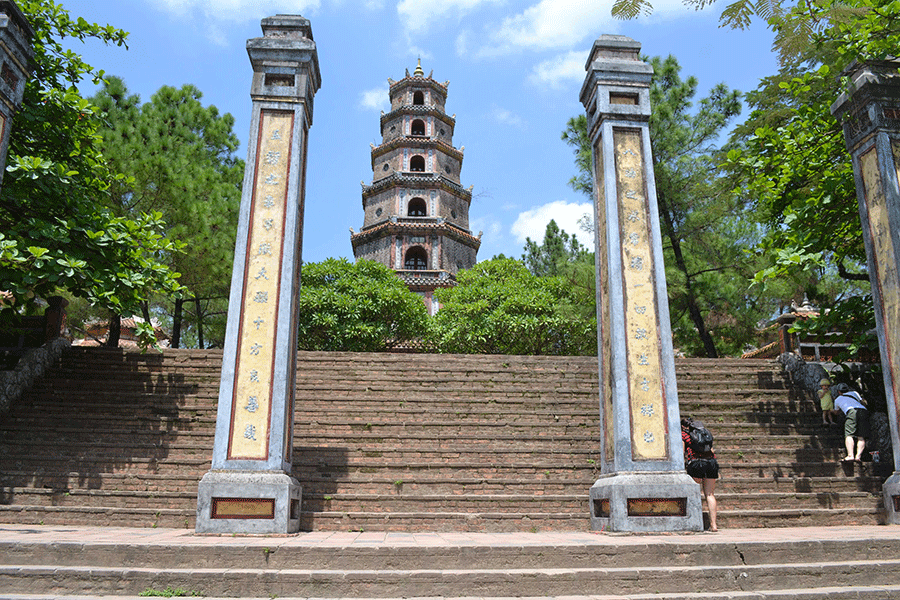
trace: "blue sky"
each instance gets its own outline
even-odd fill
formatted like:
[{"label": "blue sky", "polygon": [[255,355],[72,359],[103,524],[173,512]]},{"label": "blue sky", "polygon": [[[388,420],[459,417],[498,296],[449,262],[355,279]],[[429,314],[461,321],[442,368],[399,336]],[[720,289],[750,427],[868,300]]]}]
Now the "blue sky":
[{"label": "blue sky", "polygon": [[235,131],[242,144],[238,154],[246,159],[250,109],[249,87],[251,71],[245,48],[246,39],[261,36],[260,19],[275,14],[300,14],[310,19],[323,78],[310,131],[303,258],[307,262],[342,256],[352,258],[348,229],[360,229],[363,218],[360,181],[371,183],[370,144],[380,144],[379,114],[388,107],[387,78],[398,80],[421,58],[423,69],[439,81],[450,81],[447,112],[457,116],[454,145],[465,149],[461,179],[463,187],[474,186],[469,226],[475,234],[483,230],[479,261],[500,253],[520,257],[526,236],[540,240],[551,217],[586,244],[593,241],[577,228],[577,219],[589,210],[587,198],[572,191],[566,184],[574,173],[573,153],[559,137],[569,118],[584,111],[578,97],[585,75],[584,66],[593,41],[602,34],[623,34],[639,41],[646,56],[675,54],[683,68],[682,74],[698,77],[701,95],[720,81],[743,92],[755,88],[759,79],[775,72],[777,65],[770,48],[772,36],[759,21],[743,32],[717,27],[721,2],[702,12],[684,7],[679,0],[656,0],[654,15],[637,21],[621,22],[609,17],[610,0],[61,0],[72,15],[130,31],[128,50],[91,41],[71,46],[91,64],[123,78],[130,90],[145,101],[163,85],[195,84],[203,93],[203,101],[235,116]]}]

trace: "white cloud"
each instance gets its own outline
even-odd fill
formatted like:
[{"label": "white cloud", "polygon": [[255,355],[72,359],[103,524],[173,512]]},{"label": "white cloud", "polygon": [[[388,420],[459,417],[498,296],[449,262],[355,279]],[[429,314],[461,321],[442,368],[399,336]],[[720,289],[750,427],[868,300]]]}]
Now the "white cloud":
[{"label": "white cloud", "polygon": [[397,12],[407,32],[413,34],[426,32],[433,21],[448,18],[459,18],[478,9],[484,5],[496,3],[503,0],[399,0],[397,7]]},{"label": "white cloud", "polygon": [[409,45],[406,50],[409,56],[413,56],[416,57],[416,61],[412,61],[412,70],[419,59],[424,62],[423,68],[427,73],[429,69],[428,63],[432,60],[433,54],[425,49],[415,45]]},{"label": "white cloud", "polygon": [[588,2],[584,0],[542,0],[521,13],[507,18],[492,31],[490,44],[481,50],[478,54],[485,55],[507,54],[521,48],[537,50],[571,47],[590,35],[594,35],[599,31],[616,29],[607,3]]},{"label": "white cloud", "polygon": [[455,51],[458,56],[466,56],[469,52],[470,44],[471,32],[467,30],[463,30],[457,37],[455,44]]},{"label": "white cloud", "polygon": [[157,0],[153,5],[162,10],[178,17],[185,17],[198,12],[212,19],[237,22],[252,19],[256,19],[279,13],[299,14],[303,11],[317,9],[320,5],[320,0]]},{"label": "white cloud", "polygon": [[592,250],[594,245],[593,236],[580,228],[578,221],[586,214],[591,214],[593,209],[591,203],[580,203],[561,201],[555,201],[520,213],[510,229],[520,244],[524,244],[527,237],[538,243],[542,242],[547,225],[551,220],[555,220],[558,226],[569,234],[576,236],[581,244]]},{"label": "white cloud", "polygon": [[232,41],[224,30],[219,26],[215,24],[211,24],[206,27],[205,37],[213,44],[220,47],[227,47],[230,42]]},{"label": "white cloud", "polygon": [[389,94],[387,86],[383,86],[364,91],[360,95],[359,106],[364,109],[369,110],[389,110]]},{"label": "white cloud", "polygon": [[513,126],[519,128],[524,128],[525,125],[521,118],[517,115],[508,110],[495,105],[491,112],[491,117],[500,124]]},{"label": "white cloud", "polygon": [[503,236],[503,227],[500,221],[495,219],[490,215],[472,218],[469,225],[473,235],[483,234],[483,240],[492,242],[495,246],[500,242]]},{"label": "white cloud", "polygon": [[580,82],[585,79],[585,65],[587,58],[585,51],[579,50],[560,55],[537,64],[533,69],[529,79],[532,83],[557,88],[563,87],[564,84],[571,81]]}]

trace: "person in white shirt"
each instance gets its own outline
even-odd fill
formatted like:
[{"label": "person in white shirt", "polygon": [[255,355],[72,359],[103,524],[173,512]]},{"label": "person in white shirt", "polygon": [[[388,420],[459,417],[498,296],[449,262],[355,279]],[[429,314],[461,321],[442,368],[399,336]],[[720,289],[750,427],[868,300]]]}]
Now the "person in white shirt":
[{"label": "person in white shirt", "polygon": [[869,419],[868,412],[858,392],[851,390],[847,384],[839,384],[833,389],[838,396],[834,400],[835,412],[840,411],[845,415],[844,431],[845,437],[845,445],[847,454],[843,461],[853,461],[860,462],[866,445],[866,439],[869,435]]}]

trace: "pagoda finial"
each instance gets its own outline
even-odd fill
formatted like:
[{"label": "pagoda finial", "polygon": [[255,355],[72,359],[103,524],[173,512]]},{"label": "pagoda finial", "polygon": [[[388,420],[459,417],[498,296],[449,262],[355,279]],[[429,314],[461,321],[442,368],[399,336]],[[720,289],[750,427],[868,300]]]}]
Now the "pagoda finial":
[{"label": "pagoda finial", "polygon": [[424,75],[424,71],[421,66],[421,59],[419,56],[417,66],[414,72],[414,76],[419,77],[423,77]]}]

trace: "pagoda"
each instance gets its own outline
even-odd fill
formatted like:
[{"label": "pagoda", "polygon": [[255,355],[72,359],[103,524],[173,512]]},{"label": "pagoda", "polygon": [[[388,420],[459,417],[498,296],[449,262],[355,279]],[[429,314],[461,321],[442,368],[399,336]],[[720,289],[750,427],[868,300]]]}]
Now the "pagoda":
[{"label": "pagoda", "polygon": [[382,143],[371,150],[373,176],[371,185],[362,183],[363,226],[358,233],[350,232],[355,259],[368,259],[384,264],[395,271],[411,290],[421,295],[431,315],[440,307],[433,296],[434,289],[455,286],[457,271],[472,268],[481,241],[468,230],[472,188],[465,189],[459,184],[464,151],[453,146],[455,116],[446,115],[445,106],[449,82],[439,83],[430,75],[426,78],[419,62],[414,72],[397,81],[389,80],[390,113],[382,113],[380,120]]}]

